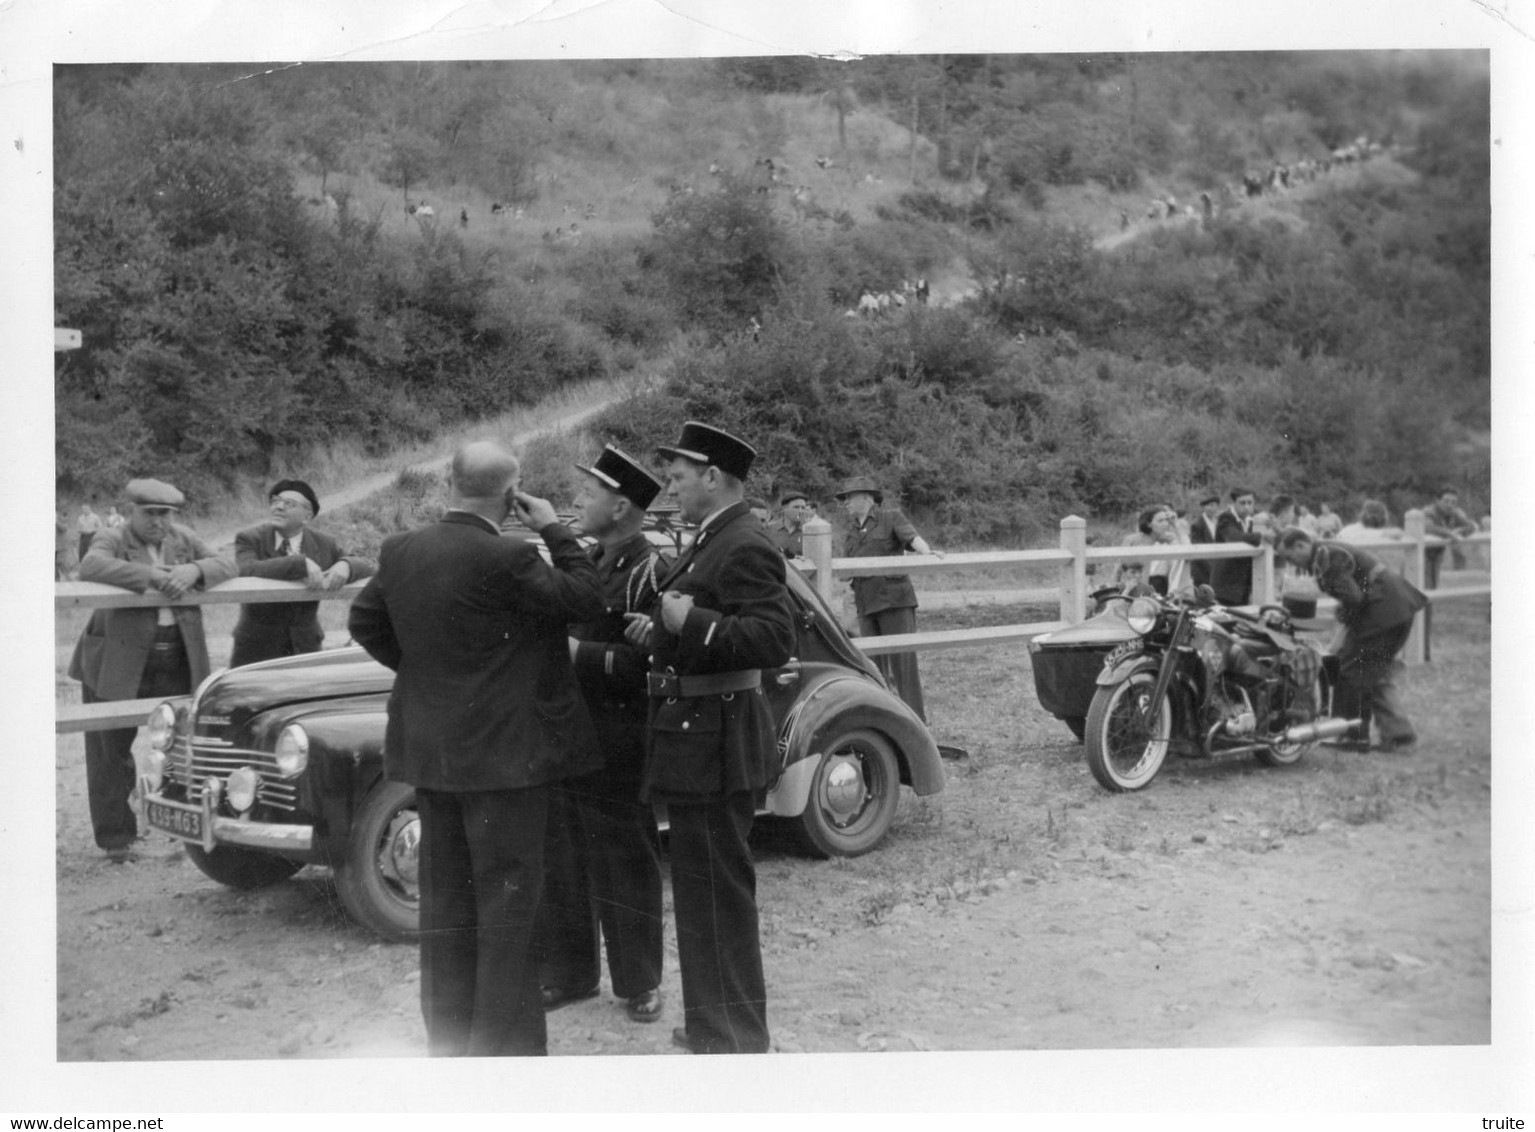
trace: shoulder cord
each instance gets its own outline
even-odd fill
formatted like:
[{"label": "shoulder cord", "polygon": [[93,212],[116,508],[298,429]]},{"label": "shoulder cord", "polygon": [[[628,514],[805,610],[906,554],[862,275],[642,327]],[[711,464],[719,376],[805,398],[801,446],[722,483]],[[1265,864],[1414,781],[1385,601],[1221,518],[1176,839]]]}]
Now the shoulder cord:
[{"label": "shoulder cord", "polygon": [[656,564],[660,556],[652,550],[647,553],[643,562],[638,564],[630,571],[626,584],[626,611],[631,612],[641,611],[649,607],[658,591],[656,576]]}]

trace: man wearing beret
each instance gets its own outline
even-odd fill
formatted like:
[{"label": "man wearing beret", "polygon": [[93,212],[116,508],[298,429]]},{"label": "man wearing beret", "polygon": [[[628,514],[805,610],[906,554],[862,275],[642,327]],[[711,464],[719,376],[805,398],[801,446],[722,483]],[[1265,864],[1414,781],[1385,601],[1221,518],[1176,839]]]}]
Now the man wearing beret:
[{"label": "man wearing beret", "polygon": [[[235,559],[240,575],[303,582],[309,589],[330,591],[373,575],[376,566],[371,559],[342,553],[334,539],[307,526],[320,509],[315,491],[305,481],[288,479],[274,483],[269,491],[271,521],[237,533]],[[232,667],[278,657],[319,651],[323,638],[316,602],[272,602],[244,604],[233,634]]]},{"label": "man wearing beret", "polygon": [[646,733],[648,661],[645,650],[626,638],[626,630],[654,608],[659,555],[641,530],[647,508],[662,488],[659,481],[629,456],[610,444],[583,473],[572,528],[598,540],[588,551],[602,585],[605,609],[600,617],[571,626],[571,654],[585,703],[596,727],[603,756],[602,770],[561,782],[553,791],[546,851],[545,898],[539,913],[544,1004],[549,1009],[596,995],[600,977],[599,931],[606,948],[612,989],[633,1022],[656,1022],[662,1014],[663,896],[654,806],[640,800]]},{"label": "man wearing beret", "polygon": [[[73,655],[68,675],[81,682],[83,703],[187,695],[210,673],[201,611],[196,605],[95,610]],[[235,576],[236,568],[230,557],[217,555],[190,529],[174,521],[185,498],[174,486],[154,479],[134,479],[125,486],[129,512],[125,526],[98,530],[79,566],[79,580],[109,584],[143,593],[153,588],[174,602],[194,588],[215,586]],[[131,751],[137,727],[85,732],[89,804],[96,843],[115,861],[132,860],[132,845],[137,837],[137,821],[128,800],[137,778]]]},{"label": "man wearing beret", "polygon": [[769,523],[767,528],[770,536],[787,557],[803,557],[803,525],[813,515],[807,495],[802,491],[792,490],[780,496],[780,516]]},{"label": "man wearing beret", "polygon": [[651,633],[650,742],[642,796],[668,805],[670,856],[685,1025],[673,1031],[673,1042],[697,1054],[767,1052],[769,1041],[753,860],[747,841],[757,804],[776,765],[776,729],[762,686],[762,670],[787,664],[796,639],[784,557],[746,507],[743,485],[756,451],[737,437],[701,422],[687,421],[676,445],[657,449],[668,464],[668,484],[683,519],[699,526],[693,542],[663,575]]},{"label": "man wearing beret", "polygon": [[[849,479],[835,497],[845,505],[852,521],[844,548],[847,557],[895,557],[909,550],[919,554],[936,554],[900,510],[882,508],[883,494],[871,477],[860,476]],[[904,575],[858,576],[852,580],[860,636],[902,635],[916,632],[917,597],[909,577]],[[900,697],[921,718],[926,720],[924,701],[915,651],[883,654],[875,658],[879,668]]]}]

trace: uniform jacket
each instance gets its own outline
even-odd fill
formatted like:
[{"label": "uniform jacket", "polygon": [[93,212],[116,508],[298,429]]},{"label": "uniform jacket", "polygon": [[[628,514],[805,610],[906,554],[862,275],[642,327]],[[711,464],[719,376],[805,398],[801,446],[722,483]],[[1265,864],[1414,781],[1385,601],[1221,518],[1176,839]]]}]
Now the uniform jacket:
[{"label": "uniform jacket", "polygon": [[[876,508],[863,524],[852,523],[847,536],[844,553],[848,557],[882,557],[898,555],[909,549],[918,532],[900,510]],[[851,578],[857,615],[864,617],[892,608],[916,608],[918,604],[914,588],[908,576],[869,576]]]},{"label": "uniform jacket", "polygon": [[[1218,601],[1227,605],[1246,604],[1251,598],[1253,563],[1251,558],[1212,559],[1210,584],[1214,590]],[[1244,529],[1242,520],[1228,508],[1218,515],[1215,542],[1242,542],[1256,547],[1263,542],[1261,533],[1254,529]]]},{"label": "uniform jacket", "polygon": [[573,662],[580,687],[596,728],[607,768],[638,779],[642,766],[648,708],[647,677],[649,666],[647,650],[630,645],[624,638],[625,612],[650,613],[655,605],[657,574],[666,564],[641,532],[611,550],[596,545],[587,552],[594,562],[603,592],[604,609],[600,617],[572,626],[569,635],[578,641]]},{"label": "uniform jacket", "polygon": [[[1191,545],[1208,545],[1217,541],[1215,534],[1202,512],[1190,518],[1188,540]],[[1213,575],[1213,562],[1209,560],[1188,560],[1189,578],[1194,585],[1211,584]]]},{"label": "uniform jacket", "polygon": [[1320,590],[1338,601],[1337,618],[1356,638],[1409,625],[1417,612],[1428,604],[1427,597],[1398,574],[1386,568],[1372,553],[1340,542],[1327,541],[1315,544],[1310,565]]},{"label": "uniform jacket", "polygon": [[[780,667],[790,659],[796,641],[793,609],[786,585],[786,560],[742,501],[721,511],[658,582],[659,588],[692,595],[694,604],[679,635],[667,631],[656,607],[651,642],[653,671],[688,676]],[[775,771],[776,732],[764,689],[759,687],[748,691],[688,698],[650,697],[650,748],[645,777],[645,797],[658,800],[713,801],[733,793],[761,790]]]},{"label": "uniform jacket", "polygon": [[[93,614],[73,654],[68,675],[86,685],[102,700],[135,699],[159,620],[157,608],[98,609]],[[150,548],[128,525],[97,531],[79,567],[79,580],[104,583],[143,593],[149,590],[154,570]],[[213,587],[235,576],[237,567],[228,555],[218,555],[188,528],[174,523],[159,547],[164,565],[196,564],[202,572],[201,588]],[[210,668],[201,610],[196,606],[175,606],[172,612],[185,644],[194,689],[209,673]]]},{"label": "uniform jacket", "polygon": [[[372,559],[342,554],[335,540],[326,534],[306,528],[299,533],[302,555],[291,555],[277,550],[281,536],[274,523],[265,523],[237,533],[235,559],[239,575],[302,582],[307,578],[306,558],[314,560],[323,570],[344,559],[350,565],[350,581],[360,581],[372,576],[377,567]],[[318,651],[324,636],[318,620],[318,602],[256,603],[243,605],[232,637],[260,649],[270,646],[273,655],[279,655],[290,642],[295,653]]]},{"label": "uniform jacket", "polygon": [[554,564],[547,565],[529,540],[500,536],[479,516],[453,511],[431,526],[391,536],[382,546],[377,572],[353,601],[349,618],[350,633],[374,658],[397,673],[389,703],[384,752],[386,777],[427,789],[458,792],[525,788],[594,769],[598,763],[595,734],[576,685],[569,655],[567,624],[596,618],[603,608],[595,569],[567,528],[555,522],[540,532]]}]

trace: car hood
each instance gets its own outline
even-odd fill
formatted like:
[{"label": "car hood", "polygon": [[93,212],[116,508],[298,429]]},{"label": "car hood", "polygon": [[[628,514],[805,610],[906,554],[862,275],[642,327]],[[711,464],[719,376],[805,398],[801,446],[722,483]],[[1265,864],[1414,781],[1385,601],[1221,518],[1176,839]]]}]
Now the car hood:
[{"label": "car hood", "polygon": [[257,663],[216,673],[200,690],[197,701],[198,723],[208,725],[238,725],[250,715],[284,705],[388,694],[394,681],[394,673],[371,658],[361,647],[353,646]]}]

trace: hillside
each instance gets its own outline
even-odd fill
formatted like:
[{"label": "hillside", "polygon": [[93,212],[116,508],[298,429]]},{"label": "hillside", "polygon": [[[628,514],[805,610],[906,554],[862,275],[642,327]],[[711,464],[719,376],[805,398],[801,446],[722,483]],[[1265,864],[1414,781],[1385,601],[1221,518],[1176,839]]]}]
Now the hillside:
[{"label": "hillside", "polygon": [[[1490,370],[1485,56],[1426,52],[1216,56],[960,56],[895,58],[311,65],[229,83],[242,67],[61,67],[56,84],[57,316],[85,332],[87,349],[59,357],[59,498],[103,497],[131,473],[158,471],[210,500],[272,474],[298,473],[340,445],[371,459],[580,382],[624,377],[649,391],[596,426],[643,449],[682,412],[711,414],[763,439],[763,491],[791,481],[822,492],[851,471],[878,471],[914,510],[949,534],[1006,539],[1046,529],[1064,508],[1104,515],[1238,481],[1344,504],[1382,494],[1398,507],[1453,477],[1485,507]],[[1250,198],[1242,177],[1322,161],[1365,137],[1370,157]],[[879,319],[845,317],[864,292],[893,292],[921,278],[933,299]],[[1181,216],[1151,220],[1147,205],[1171,197]]]}]

